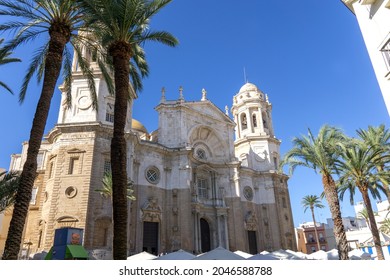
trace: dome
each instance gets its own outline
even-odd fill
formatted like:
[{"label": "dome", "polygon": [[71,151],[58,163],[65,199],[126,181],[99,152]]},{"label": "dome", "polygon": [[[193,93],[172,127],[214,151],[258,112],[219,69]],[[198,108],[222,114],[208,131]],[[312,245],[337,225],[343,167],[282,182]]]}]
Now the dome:
[{"label": "dome", "polygon": [[259,90],[256,85],[255,85],[251,83],[247,83],[245,84],[241,87],[239,91],[240,93],[244,92],[251,91],[259,92]]},{"label": "dome", "polygon": [[132,121],[132,129],[137,131],[139,132],[148,133],[147,130],[142,123],[137,120],[133,118]]}]

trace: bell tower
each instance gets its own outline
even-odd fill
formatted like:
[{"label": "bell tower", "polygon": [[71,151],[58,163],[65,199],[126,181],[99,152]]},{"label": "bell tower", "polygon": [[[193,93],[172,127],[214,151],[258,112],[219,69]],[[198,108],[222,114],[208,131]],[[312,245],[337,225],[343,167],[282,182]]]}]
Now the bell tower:
[{"label": "bell tower", "polygon": [[279,152],[280,141],[275,138],[271,115],[272,105],[269,101],[267,95],[257,88],[257,86],[251,83],[246,83],[233,98],[232,112],[236,124],[235,137],[235,147],[236,155],[244,166],[260,171],[277,170],[280,159],[280,150]]}]

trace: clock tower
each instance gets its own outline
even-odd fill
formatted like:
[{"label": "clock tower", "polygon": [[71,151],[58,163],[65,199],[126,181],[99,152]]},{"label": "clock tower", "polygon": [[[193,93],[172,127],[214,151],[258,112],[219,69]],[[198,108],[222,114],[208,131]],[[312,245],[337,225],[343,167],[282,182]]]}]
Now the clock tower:
[{"label": "clock tower", "polygon": [[[88,85],[88,80],[83,74],[79,65],[77,56],[75,53],[72,66],[71,105],[69,108],[66,103],[67,99],[67,94],[64,85],[59,86],[62,93],[61,104],[58,119],[58,124],[93,123],[99,123],[107,125],[113,125],[114,117],[114,109],[115,97],[109,93],[107,85],[99,68],[96,58],[87,47],[83,47],[82,54],[88,61],[93,72],[96,91],[97,106],[98,106],[97,110],[93,108],[92,103],[93,97]],[[128,119],[126,129],[128,131],[131,127],[131,112],[132,104],[129,104],[128,109]]]}]

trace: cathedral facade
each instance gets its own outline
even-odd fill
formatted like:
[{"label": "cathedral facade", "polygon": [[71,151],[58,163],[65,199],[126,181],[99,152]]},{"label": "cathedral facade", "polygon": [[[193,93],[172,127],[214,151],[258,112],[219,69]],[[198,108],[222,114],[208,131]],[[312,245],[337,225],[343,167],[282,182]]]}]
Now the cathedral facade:
[{"label": "cathedral facade", "polygon": [[[222,111],[208,99],[206,90],[199,101],[185,101],[181,90],[178,100],[166,100],[164,91],[156,109],[159,115],[158,129],[149,133],[143,125],[131,117],[132,103],[129,109],[126,131],[128,155],[127,160],[129,178],[133,183],[135,201],[129,201],[128,236],[129,255],[145,251],[155,254],[166,253],[181,249],[195,253],[206,252],[220,246],[233,251],[239,250],[254,254],[264,250],[271,251],[282,248],[296,250],[292,213],[287,182],[289,177],[278,170],[280,158],[280,141],[275,137],[271,114],[272,106],[267,96],[255,84],[245,83],[234,96],[231,111],[233,119],[229,117],[229,110]],[[103,197],[97,190],[102,188],[102,180],[104,173],[110,170],[110,141],[112,133],[114,97],[109,94],[105,83],[99,72],[95,70],[99,110],[93,111],[86,79],[82,75],[75,60],[73,65],[72,108],[66,109],[64,92],[56,126],[45,136],[38,158],[38,171],[22,243],[27,245],[30,254],[49,250],[53,244],[55,229],[70,226],[84,229],[84,247],[89,251],[91,258],[104,259],[112,258],[112,206],[110,197]],[[12,155],[10,170],[21,170],[26,156],[28,143],[24,143],[22,153]],[[90,67],[98,67],[92,62]]]}]

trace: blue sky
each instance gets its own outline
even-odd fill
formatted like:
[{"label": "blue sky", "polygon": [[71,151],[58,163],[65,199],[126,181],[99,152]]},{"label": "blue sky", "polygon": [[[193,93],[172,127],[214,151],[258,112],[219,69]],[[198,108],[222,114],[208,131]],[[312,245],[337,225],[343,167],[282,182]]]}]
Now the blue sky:
[{"label": "blue sky", "polygon": [[[245,82],[244,69],[248,81],[255,84],[268,95],[273,107],[272,117],[276,136],[282,141],[281,148],[282,155],[291,148],[291,138],[307,133],[309,127],[315,134],[324,123],[342,128],[349,136],[354,136],[356,129],[372,125],[389,124],[389,118],[355,16],[338,0],[327,1],[317,0],[285,1],[243,0],[175,0],[152,20],[152,28],[169,31],[179,39],[180,44],[176,49],[152,43],[146,46],[147,56],[150,67],[150,76],[144,80],[144,89],[134,103],[133,116],[144,124],[150,132],[158,127],[158,114],[153,108],[159,104],[161,88],[165,86],[167,99],[176,99],[179,95],[178,86],[183,86],[185,100],[200,100],[202,87],[208,91],[207,97],[223,110],[226,104],[231,107],[233,97]],[[13,96],[4,91],[0,90],[0,116],[2,123],[0,142],[0,167],[9,168],[10,154],[21,152],[21,143],[28,138],[40,88],[33,80],[24,104],[19,105],[17,96]],[[304,213],[300,203],[302,197],[308,194],[320,195],[322,188],[320,176],[308,169],[298,168],[289,181],[289,187],[295,225],[311,219],[309,212]],[[28,61],[37,45],[29,45],[17,50],[13,56],[23,59],[22,63],[0,67],[0,79],[17,92]],[[46,132],[56,124],[61,94],[58,89],[54,96]],[[317,220],[324,222],[330,217],[329,208],[317,210]],[[354,215],[353,209],[347,200],[341,203],[343,215]]]}]

